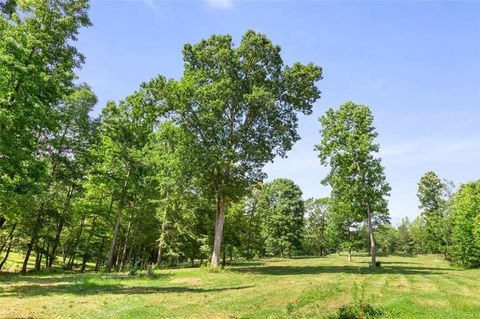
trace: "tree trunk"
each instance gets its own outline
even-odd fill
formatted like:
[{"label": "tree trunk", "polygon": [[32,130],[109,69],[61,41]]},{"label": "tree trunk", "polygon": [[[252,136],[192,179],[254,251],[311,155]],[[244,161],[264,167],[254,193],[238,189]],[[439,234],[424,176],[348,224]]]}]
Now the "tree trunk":
[{"label": "tree trunk", "polygon": [[153,275],[153,271],[152,264],[149,262],[147,265],[146,269],[146,273],[147,277],[151,277]]},{"label": "tree trunk", "polygon": [[224,196],[219,196],[217,200],[217,207],[216,220],[215,229],[214,246],[211,261],[211,267],[217,267],[219,266],[221,250],[221,244],[223,232],[223,229],[225,218],[226,200]]},{"label": "tree trunk", "polygon": [[15,223],[12,227],[8,235],[6,240],[2,245],[0,248],[0,254],[2,253],[4,248],[7,246],[7,250],[8,248],[7,244],[8,245],[10,244],[13,237],[13,234],[16,228],[17,224]]},{"label": "tree trunk", "polygon": [[371,214],[369,206],[367,206],[368,222],[367,220],[368,226],[368,230],[370,241],[370,245],[371,245],[370,249],[371,257],[371,267],[375,268],[377,266],[376,261],[376,248],[374,235],[372,221],[373,216]]},{"label": "tree trunk", "polygon": [[4,258],[0,264],[0,270],[1,270],[3,266],[7,259],[8,259],[11,248],[11,242],[10,242],[7,247],[6,254]]},{"label": "tree trunk", "polygon": [[130,172],[131,170],[129,166],[126,177],[119,202],[114,230],[113,236],[109,253],[108,260],[106,268],[106,271],[109,272],[111,271],[113,264],[115,260],[116,240],[117,242],[118,231],[121,220],[123,210],[124,206],[124,202],[129,181]]},{"label": "tree trunk", "polygon": [[37,245],[36,249],[37,251],[35,265],[35,271],[40,271],[41,267],[41,263],[43,256],[44,247],[45,243],[43,241],[42,246],[41,250],[40,248],[41,247]]},{"label": "tree trunk", "polygon": [[353,248],[349,247],[348,252],[348,261],[351,262],[352,262],[352,249]]},{"label": "tree trunk", "polygon": [[75,239],[72,253],[67,269],[71,270],[73,269],[74,261],[75,260],[79,244],[82,235],[85,222],[85,215],[83,215],[79,230]]},{"label": "tree trunk", "polygon": [[64,220],[62,216],[60,216],[59,219],[57,226],[55,238],[53,243],[47,268],[51,268],[55,259],[56,255],[56,251],[58,247],[58,245],[60,241],[60,236],[63,229]]},{"label": "tree trunk", "polygon": [[249,260],[252,258],[251,253],[251,246],[252,228],[254,215],[256,210],[256,206],[255,202],[254,202],[250,216],[248,226],[247,240],[246,249],[246,259]]},{"label": "tree trunk", "polygon": [[37,215],[37,216],[30,241],[27,245],[27,247],[24,260],[22,267],[21,274],[24,275],[26,274],[28,263],[31,253],[32,250],[37,240],[38,232],[40,227],[42,215],[42,208],[41,208]]},{"label": "tree trunk", "polygon": [[45,251],[45,267],[47,270],[50,260],[49,254],[50,248],[50,243],[48,243]]},{"label": "tree trunk", "polygon": [[164,241],[165,234],[166,216],[166,210],[164,216],[164,217],[162,222],[160,238],[159,237],[158,251],[156,264],[158,268],[159,267],[161,266],[162,258],[162,253]]},{"label": "tree trunk", "polygon": [[90,243],[91,240],[93,236],[93,234],[95,230],[97,216],[95,215],[93,218],[92,223],[89,234],[86,244],[84,254],[82,260],[81,272],[84,272],[86,267],[86,263],[89,257]]},{"label": "tree trunk", "polygon": [[6,220],[3,216],[0,216],[0,230],[4,224]]},{"label": "tree trunk", "polygon": [[[12,227],[11,231],[10,232],[7,237],[7,241],[5,243],[7,248],[5,257],[4,258],[0,264],[0,271],[7,260],[9,256],[9,255],[12,245],[13,234],[16,228],[17,224],[15,223]],[[0,255],[2,251],[3,252],[4,247],[3,245],[1,250],[0,251]]]},{"label": "tree trunk", "polygon": [[130,232],[131,226],[131,222],[130,220],[128,224],[126,236],[123,248],[121,260],[120,271],[122,271],[124,267],[126,261],[128,244],[128,240]]}]

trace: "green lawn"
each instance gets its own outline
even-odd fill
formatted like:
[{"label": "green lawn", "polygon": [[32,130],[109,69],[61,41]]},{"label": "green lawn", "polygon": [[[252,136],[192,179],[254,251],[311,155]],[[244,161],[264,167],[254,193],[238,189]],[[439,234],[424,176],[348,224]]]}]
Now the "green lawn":
[{"label": "green lawn", "polygon": [[366,300],[384,313],[379,318],[462,318],[480,318],[480,270],[461,270],[453,268],[441,259],[433,256],[406,257],[400,256],[381,257],[382,267],[377,270],[368,269],[368,257],[356,256],[351,264],[343,256],[332,255],[324,258],[272,259],[234,265],[219,273],[214,273],[202,268],[156,270],[154,278],[124,274],[37,274],[22,276],[4,273],[0,275],[0,318],[327,318],[336,314],[339,307],[352,302],[353,290],[364,291]]}]

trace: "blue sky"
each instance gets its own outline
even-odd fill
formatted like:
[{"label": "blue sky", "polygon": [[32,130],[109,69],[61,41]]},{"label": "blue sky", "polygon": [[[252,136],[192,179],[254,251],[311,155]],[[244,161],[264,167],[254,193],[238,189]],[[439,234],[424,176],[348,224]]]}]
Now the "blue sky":
[{"label": "blue sky", "polygon": [[374,114],[383,161],[392,190],[389,205],[393,223],[398,224],[404,215],[412,218],[419,214],[416,194],[418,178],[428,170],[433,170],[442,177],[457,184],[480,178],[480,2],[412,2],[256,1],[203,0],[193,1],[92,1],[90,14],[94,26],[82,30],[78,44],[80,51],[87,55],[86,63],[80,73],[80,80],[89,83],[99,97],[98,113],[108,99],[118,101],[138,88],[138,84],[160,74],[173,78],[181,77],[183,64],[181,50],[184,43],[194,43],[213,34],[231,34],[237,43],[248,28],[264,33],[275,43],[280,44],[285,63],[313,62],[323,67],[324,79],[318,83],[323,96],[314,106],[314,114],[300,119],[299,132],[302,137],[285,159],[278,159],[265,167],[270,179],[281,177],[290,178],[302,187],[305,198],[327,196],[330,191],[319,182],[327,174],[327,168],[321,167],[313,146],[320,141],[318,118],[329,107],[336,107],[349,100],[370,106]]}]

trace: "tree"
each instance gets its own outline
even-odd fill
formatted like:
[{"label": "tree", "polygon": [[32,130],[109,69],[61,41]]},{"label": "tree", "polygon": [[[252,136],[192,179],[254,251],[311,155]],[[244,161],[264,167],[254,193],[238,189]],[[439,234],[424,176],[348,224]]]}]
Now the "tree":
[{"label": "tree", "polygon": [[388,209],[385,197],[389,195],[390,187],[386,181],[384,170],[380,159],[373,155],[379,151],[379,145],[374,142],[377,134],[373,125],[373,117],[368,107],[347,102],[337,110],[330,109],[320,118],[322,139],[320,144],[316,146],[322,165],[329,165],[331,169],[323,183],[332,186],[331,197],[332,211],[342,211],[354,221],[361,222],[366,222],[370,244],[370,251],[372,259],[372,267],[376,267],[376,250],[374,234],[375,223],[379,223],[388,219]]},{"label": "tree", "polygon": [[480,180],[462,185],[455,195],[453,210],[452,249],[452,254],[453,260],[465,267],[480,267],[480,184]]},{"label": "tree", "polygon": [[262,235],[264,239],[267,254],[283,257],[287,255],[290,257],[296,251],[300,249],[304,222],[304,205],[300,188],[292,181],[286,179],[277,179],[265,185],[262,191],[258,206],[259,213],[262,220]]},{"label": "tree", "polygon": [[438,253],[442,251],[442,239],[441,225],[444,217],[442,214],[441,209],[445,202],[443,195],[446,188],[446,184],[442,182],[435,172],[429,171],[422,176],[418,184],[418,190],[417,195],[420,203],[419,208],[422,209],[422,216],[425,223],[427,238],[427,246],[431,253]]},{"label": "tree", "polygon": [[[25,184],[34,186],[29,192],[35,194],[36,183],[30,183],[40,179],[45,166],[38,157],[41,144],[39,140],[57,129],[57,119],[53,107],[73,90],[74,69],[80,67],[85,59],[72,44],[77,38],[79,28],[90,25],[87,12],[89,6],[87,0],[55,0],[21,1],[10,0],[2,4],[0,18],[0,174],[0,190],[1,202],[8,201],[18,193],[26,194]],[[6,216],[0,215],[0,228],[5,221]]]},{"label": "tree", "polygon": [[[43,255],[47,259],[46,265],[49,269],[54,261],[65,219],[70,212],[71,204],[75,194],[81,189],[80,185],[89,165],[89,149],[92,143],[96,142],[95,138],[98,122],[90,117],[89,113],[97,103],[97,98],[88,86],[83,84],[76,87],[74,91],[53,108],[55,117],[58,124],[58,129],[38,141],[40,145],[38,159],[45,164],[45,179],[39,188],[35,210],[35,218],[31,218],[31,222],[27,224],[30,237],[29,243],[28,241],[22,270],[25,274],[32,248],[37,251],[35,270],[39,270]],[[43,225],[48,226],[55,226],[44,229]]]},{"label": "tree", "polygon": [[378,227],[376,236],[378,251],[385,254],[389,254],[395,252],[397,249],[397,229],[390,224],[383,224]]},{"label": "tree", "polygon": [[402,252],[406,254],[412,254],[415,246],[415,242],[412,233],[412,229],[411,231],[412,226],[408,218],[408,217],[402,219],[402,221],[400,225],[397,229],[396,240],[397,246],[397,250]]},{"label": "tree", "polygon": [[311,254],[315,254],[321,256],[326,254],[329,248],[327,244],[326,235],[326,228],[328,216],[329,204],[329,198],[317,198],[319,199],[309,198],[304,202],[306,218],[304,240],[304,248],[306,253]]},{"label": "tree", "polygon": [[337,197],[332,197],[330,201],[329,214],[326,227],[326,236],[329,247],[331,247],[338,252],[342,249],[347,249],[348,253],[348,260],[352,262],[352,250],[357,250],[361,249],[364,243],[362,236],[362,223],[361,225],[362,218],[350,203],[344,202]]},{"label": "tree", "polygon": [[125,208],[130,201],[134,205],[136,201],[135,197],[129,190],[145,182],[146,166],[146,155],[152,140],[154,129],[158,119],[158,109],[150,102],[148,92],[142,88],[117,104],[109,102],[102,112],[101,141],[97,151],[101,154],[102,160],[96,169],[97,173],[105,176],[110,182],[113,188],[111,196],[115,199],[117,209],[107,265],[107,272],[116,264],[118,235]]},{"label": "tree", "polygon": [[286,153],[299,138],[297,131],[297,112],[309,115],[312,111],[312,104],[319,98],[320,93],[314,83],[321,79],[322,69],[312,64],[304,65],[296,63],[291,66],[285,66],[280,55],[280,47],[274,44],[264,35],[248,30],[244,35],[239,46],[235,48],[230,35],[215,35],[194,45],[186,44],[183,50],[185,66],[183,76],[179,81],[171,80],[167,82],[162,78],[155,79],[150,84],[153,93],[164,108],[165,114],[181,127],[192,140],[190,161],[197,169],[203,192],[215,202],[216,210],[215,234],[211,265],[218,267],[226,208],[229,201],[235,201],[243,196],[251,184],[263,178],[262,167],[278,155],[283,157]]}]

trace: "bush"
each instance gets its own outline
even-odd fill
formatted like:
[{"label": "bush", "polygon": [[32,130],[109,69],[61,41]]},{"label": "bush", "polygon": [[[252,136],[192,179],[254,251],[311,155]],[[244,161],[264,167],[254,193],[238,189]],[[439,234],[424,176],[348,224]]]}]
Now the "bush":
[{"label": "bush", "polygon": [[137,266],[132,266],[129,271],[129,275],[133,275],[131,276],[137,275],[138,270]]},{"label": "bush", "polygon": [[363,286],[359,296],[357,285],[355,283],[353,293],[353,302],[350,304],[341,306],[338,310],[336,314],[330,317],[330,319],[373,319],[383,314],[382,309],[375,306],[369,303],[365,299],[364,288]]}]

